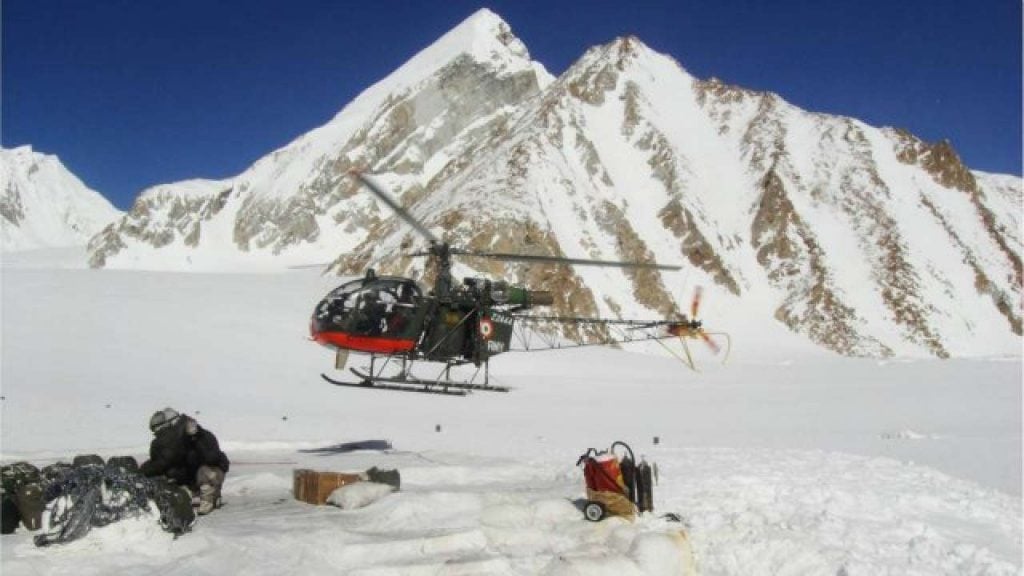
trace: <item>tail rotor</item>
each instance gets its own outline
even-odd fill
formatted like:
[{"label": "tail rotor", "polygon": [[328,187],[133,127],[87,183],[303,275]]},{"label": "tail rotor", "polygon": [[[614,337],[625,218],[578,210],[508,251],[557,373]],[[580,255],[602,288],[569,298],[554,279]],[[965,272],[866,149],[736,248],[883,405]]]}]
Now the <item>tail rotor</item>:
[{"label": "tail rotor", "polygon": [[701,321],[698,317],[703,299],[704,291],[703,286],[697,285],[690,302],[689,317],[684,314],[680,316],[680,321],[669,325],[668,330],[670,334],[678,337],[682,343],[686,357],[684,361],[693,371],[699,371],[694,364],[687,342],[688,339],[701,339],[715,356],[722,352],[722,347],[714,337],[723,337],[726,341],[725,354],[723,358],[723,364],[727,361],[731,347],[731,337],[725,332],[706,332]]}]

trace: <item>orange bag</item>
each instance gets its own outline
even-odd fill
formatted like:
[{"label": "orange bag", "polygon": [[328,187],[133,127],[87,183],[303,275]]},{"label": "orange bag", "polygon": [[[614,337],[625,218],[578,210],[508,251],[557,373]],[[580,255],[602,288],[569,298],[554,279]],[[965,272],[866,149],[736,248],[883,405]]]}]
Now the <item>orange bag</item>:
[{"label": "orange bag", "polygon": [[614,454],[602,454],[592,458],[587,458],[584,467],[584,474],[586,486],[589,490],[600,492],[624,493],[625,485],[618,460]]}]

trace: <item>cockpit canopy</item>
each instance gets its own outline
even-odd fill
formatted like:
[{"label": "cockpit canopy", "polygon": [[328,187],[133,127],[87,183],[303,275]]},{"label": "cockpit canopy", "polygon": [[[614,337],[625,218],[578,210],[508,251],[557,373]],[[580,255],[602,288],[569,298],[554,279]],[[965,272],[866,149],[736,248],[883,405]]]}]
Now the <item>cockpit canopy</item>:
[{"label": "cockpit canopy", "polygon": [[421,302],[422,292],[415,282],[407,278],[370,276],[345,283],[328,294],[321,302],[314,313],[313,332],[341,332],[356,336],[391,339],[416,339],[422,326],[424,306],[418,306]]},{"label": "cockpit canopy", "polygon": [[398,303],[413,304],[422,296],[422,292],[415,282],[407,278],[397,277],[375,277],[371,279],[362,278],[345,283],[329,293],[325,299],[341,305],[340,310],[348,311],[361,308],[372,302],[380,302],[386,305]]}]

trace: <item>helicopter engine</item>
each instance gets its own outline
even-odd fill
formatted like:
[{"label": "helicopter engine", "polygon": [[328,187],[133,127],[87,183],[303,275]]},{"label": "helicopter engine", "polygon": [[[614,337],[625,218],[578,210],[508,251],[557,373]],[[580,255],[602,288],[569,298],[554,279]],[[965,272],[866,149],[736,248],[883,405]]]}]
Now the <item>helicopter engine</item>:
[{"label": "helicopter engine", "polygon": [[537,306],[549,306],[553,304],[553,294],[549,291],[542,291],[530,290],[524,287],[511,285],[505,281],[492,281],[481,278],[466,278],[463,283],[472,290],[477,291],[484,304],[491,305],[515,307],[521,309]]}]

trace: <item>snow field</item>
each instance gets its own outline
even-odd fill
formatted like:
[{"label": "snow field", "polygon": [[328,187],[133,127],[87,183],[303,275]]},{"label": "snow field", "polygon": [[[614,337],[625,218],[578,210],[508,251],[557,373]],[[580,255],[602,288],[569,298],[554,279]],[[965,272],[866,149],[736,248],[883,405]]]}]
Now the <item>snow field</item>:
[{"label": "snow field", "polygon": [[[648,515],[633,523],[616,518],[595,524],[584,521],[575,501],[582,498],[583,480],[571,453],[562,458],[520,462],[450,453],[393,451],[321,456],[278,450],[235,453],[236,462],[224,491],[226,507],[200,519],[193,532],[175,541],[157,528],[155,519],[143,518],[96,530],[72,545],[44,550],[35,548],[24,532],[3,540],[5,574],[126,574],[143,569],[168,574],[233,572],[251,574],[609,574],[1019,574],[1020,523],[1012,521],[1018,504],[1013,498],[922,468],[882,459],[821,452],[720,449],[661,450],[657,456],[660,482],[655,488],[656,513],[681,513],[686,526]],[[403,489],[357,511],[310,505],[291,499],[291,469],[299,467],[358,472],[368,465],[399,468],[403,475]]]},{"label": "snow field", "polygon": [[[217,434],[233,463],[225,488],[226,508],[200,520],[193,532],[175,541],[146,519],[106,527],[69,546],[37,550],[23,531],[0,541],[3,574],[315,574],[679,574],[677,525],[656,518],[587,524],[573,501],[583,497],[583,477],[573,465],[583,451],[622,439],[660,467],[655,510],[683,515],[697,573],[717,575],[784,574],[1020,574],[1021,362],[1019,357],[952,360],[860,360],[840,358],[763,336],[760,327],[725,314],[715,323],[734,334],[733,358],[725,367],[695,347],[702,373],[689,372],[676,359],[599,348],[498,356],[490,368],[495,382],[513,387],[509,394],[479,393],[462,398],[335,388],[321,382],[317,372],[332,370],[332,353],[306,341],[306,324],[315,302],[340,281],[305,270],[268,274],[183,274],[74,270],[57,253],[48,253],[63,269],[49,268],[25,256],[5,257],[2,278],[3,361],[0,365],[0,454],[4,462],[25,458],[41,466],[82,453],[145,455],[150,437],[146,426],[150,413],[169,405],[195,416]],[[359,472],[372,466],[400,469],[403,490],[357,511],[308,506],[291,498],[293,468]],[[301,449],[367,439],[390,439],[397,450],[323,456],[297,452]]]}]

